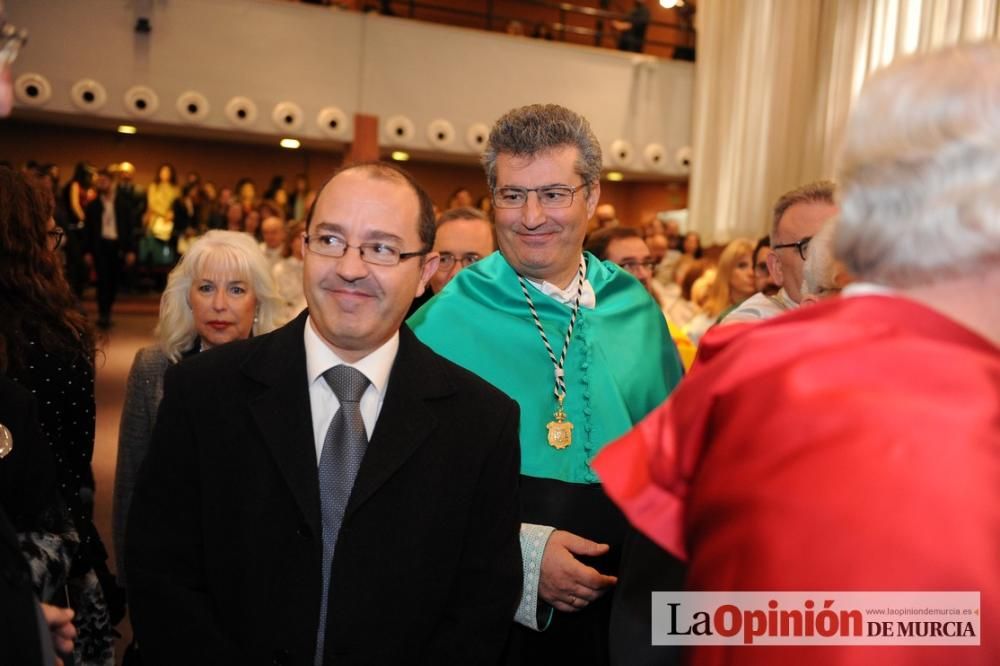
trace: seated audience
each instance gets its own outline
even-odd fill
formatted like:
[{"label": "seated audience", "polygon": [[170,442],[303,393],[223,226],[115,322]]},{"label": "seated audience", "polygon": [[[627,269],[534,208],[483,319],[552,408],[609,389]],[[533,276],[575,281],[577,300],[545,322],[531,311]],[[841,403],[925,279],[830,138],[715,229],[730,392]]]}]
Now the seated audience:
[{"label": "seated audience", "polygon": [[684,381],[671,398],[630,433],[604,450],[594,462],[606,489],[638,528],[689,565],[683,590],[805,590],[844,591],[978,591],[981,638],[976,645],[696,646],[683,655],[687,664],[976,664],[1000,664],[1000,644],[993,630],[1000,612],[1000,580],[996,566],[1000,543],[1000,324],[1000,105],[1000,47],[987,41],[899,59],[866,82],[848,120],[838,177],[842,190],[833,252],[860,282],[848,286],[840,296],[751,327]]}]

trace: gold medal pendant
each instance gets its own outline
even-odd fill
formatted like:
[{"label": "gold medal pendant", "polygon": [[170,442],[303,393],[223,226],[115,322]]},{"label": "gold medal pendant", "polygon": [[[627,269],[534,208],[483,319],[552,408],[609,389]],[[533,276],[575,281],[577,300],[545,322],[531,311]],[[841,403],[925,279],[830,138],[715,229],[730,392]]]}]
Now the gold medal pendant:
[{"label": "gold medal pendant", "polygon": [[549,445],[556,449],[560,450],[566,448],[571,445],[573,424],[566,420],[566,416],[562,406],[562,399],[560,399],[560,405],[554,413],[554,421],[549,422],[546,427],[548,431],[547,440]]},{"label": "gold medal pendant", "polygon": [[7,427],[0,423],[0,459],[4,458],[13,451],[13,435]]}]

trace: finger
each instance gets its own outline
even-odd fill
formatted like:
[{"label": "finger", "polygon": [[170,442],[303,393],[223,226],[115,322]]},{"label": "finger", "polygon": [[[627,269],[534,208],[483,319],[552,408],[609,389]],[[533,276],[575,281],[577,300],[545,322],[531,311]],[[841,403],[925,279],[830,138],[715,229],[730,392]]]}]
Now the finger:
[{"label": "finger", "polygon": [[556,609],[561,612],[575,612],[580,609],[578,609],[562,601],[555,601],[550,604]]},{"label": "finger", "polygon": [[73,642],[74,641],[59,637],[54,637],[53,643],[56,651],[62,654],[70,654],[73,650]]},{"label": "finger", "polygon": [[581,570],[577,570],[573,572],[573,579],[575,584],[595,590],[602,590],[614,586],[617,582],[617,577],[602,574],[592,567],[585,567]]},{"label": "finger", "polygon": [[77,638],[77,630],[72,623],[65,623],[67,624],[52,629],[53,635],[71,640]]},{"label": "finger", "polygon": [[599,556],[607,553],[610,547],[606,544],[598,543],[567,532],[565,542],[565,547],[571,552],[577,555],[590,556]]}]

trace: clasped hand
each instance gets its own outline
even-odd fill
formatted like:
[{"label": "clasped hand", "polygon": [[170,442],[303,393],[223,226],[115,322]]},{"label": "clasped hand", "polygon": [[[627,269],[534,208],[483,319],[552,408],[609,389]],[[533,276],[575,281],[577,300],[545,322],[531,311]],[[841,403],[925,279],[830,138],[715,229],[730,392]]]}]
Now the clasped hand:
[{"label": "clasped hand", "polygon": [[598,556],[606,554],[609,550],[609,546],[591,541],[566,531],[556,530],[550,536],[543,553],[539,586],[539,596],[557,610],[564,612],[573,612],[580,611],[607,592],[617,581],[617,577],[605,575],[595,569],[580,562],[576,556]]}]

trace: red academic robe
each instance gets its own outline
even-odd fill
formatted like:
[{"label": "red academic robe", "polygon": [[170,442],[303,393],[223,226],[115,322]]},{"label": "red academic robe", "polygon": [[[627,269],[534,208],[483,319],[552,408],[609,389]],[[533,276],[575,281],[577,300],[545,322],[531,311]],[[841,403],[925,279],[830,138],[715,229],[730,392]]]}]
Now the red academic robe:
[{"label": "red academic robe", "polygon": [[697,647],[685,653],[689,664],[1000,664],[1000,348],[921,304],[888,295],[835,299],[738,331],[726,332],[667,401],[630,432],[604,449],[593,464],[608,492],[638,529],[689,564],[686,586],[688,590],[981,591],[982,630],[980,647]]}]

